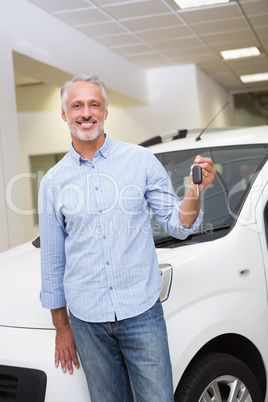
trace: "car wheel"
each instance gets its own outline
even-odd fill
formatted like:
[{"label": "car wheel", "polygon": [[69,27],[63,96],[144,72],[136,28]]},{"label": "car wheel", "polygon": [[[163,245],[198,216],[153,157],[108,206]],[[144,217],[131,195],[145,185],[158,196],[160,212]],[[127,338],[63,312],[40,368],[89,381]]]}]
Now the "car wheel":
[{"label": "car wheel", "polygon": [[175,394],[175,402],[248,402],[263,402],[261,392],[255,377],[249,368],[242,361],[237,358],[227,354],[217,353],[208,353],[197,360],[187,369],[180,382]]}]

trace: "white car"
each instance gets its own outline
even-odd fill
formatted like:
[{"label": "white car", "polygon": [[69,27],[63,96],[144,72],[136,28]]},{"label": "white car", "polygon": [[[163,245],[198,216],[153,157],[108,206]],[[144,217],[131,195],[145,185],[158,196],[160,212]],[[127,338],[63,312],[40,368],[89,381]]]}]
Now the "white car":
[{"label": "white car", "polygon": [[[187,184],[190,165],[196,155],[209,156],[213,159],[217,172],[213,185],[202,193],[203,222],[198,232],[182,242],[167,235],[152,214],[152,224],[160,268],[162,273],[163,287],[161,294],[168,331],[176,402],[268,402],[268,310],[267,306],[268,240],[268,126],[254,128],[206,132],[200,137],[197,132],[187,133],[183,131],[173,135],[151,139],[155,145],[148,146],[163,164],[168,172],[178,196],[183,197]],[[2,253],[0,259],[0,401],[37,402],[75,401],[86,402],[90,400],[82,368],[70,375],[54,367],[54,353],[55,331],[52,324],[50,312],[42,308],[39,301],[40,281],[40,260],[38,244],[29,243]]]}]

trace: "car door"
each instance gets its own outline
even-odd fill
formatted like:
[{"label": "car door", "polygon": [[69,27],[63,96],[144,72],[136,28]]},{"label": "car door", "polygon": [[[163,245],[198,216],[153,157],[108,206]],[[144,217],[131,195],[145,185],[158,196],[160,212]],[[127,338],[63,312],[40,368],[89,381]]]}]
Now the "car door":
[{"label": "car door", "polygon": [[[256,205],[256,219],[258,231],[259,236],[262,249],[263,261],[265,269],[266,281],[266,285],[268,282],[268,183],[267,179],[268,175],[268,161],[263,168],[262,172],[260,174],[258,182],[258,186],[263,186],[263,190],[259,199]],[[268,294],[268,287],[267,289],[267,296]]]}]

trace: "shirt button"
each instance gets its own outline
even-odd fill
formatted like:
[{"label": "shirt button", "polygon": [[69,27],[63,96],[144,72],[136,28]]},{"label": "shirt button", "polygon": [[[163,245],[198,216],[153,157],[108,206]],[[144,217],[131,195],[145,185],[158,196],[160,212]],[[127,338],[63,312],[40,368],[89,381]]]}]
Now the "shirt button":
[{"label": "shirt button", "polygon": [[104,210],[99,210],[100,215],[103,211]]},{"label": "shirt button", "polygon": [[110,285],[109,290],[113,290],[113,287],[111,286]]},{"label": "shirt button", "polygon": [[95,169],[95,167],[96,166],[92,165],[92,169]]},{"label": "shirt button", "polygon": [[107,260],[106,265],[109,265],[109,261],[108,262]]},{"label": "shirt button", "polygon": [[98,187],[95,187],[95,190],[98,190]]},{"label": "shirt button", "polygon": [[106,236],[104,234],[103,239],[106,239]]}]

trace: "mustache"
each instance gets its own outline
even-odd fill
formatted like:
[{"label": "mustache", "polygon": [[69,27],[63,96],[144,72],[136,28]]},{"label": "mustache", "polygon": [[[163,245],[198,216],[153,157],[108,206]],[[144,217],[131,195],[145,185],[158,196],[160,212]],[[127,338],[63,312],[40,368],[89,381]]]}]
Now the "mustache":
[{"label": "mustache", "polygon": [[91,122],[96,123],[97,121],[97,120],[90,117],[88,118],[80,117],[82,118],[77,119],[76,122]]}]

